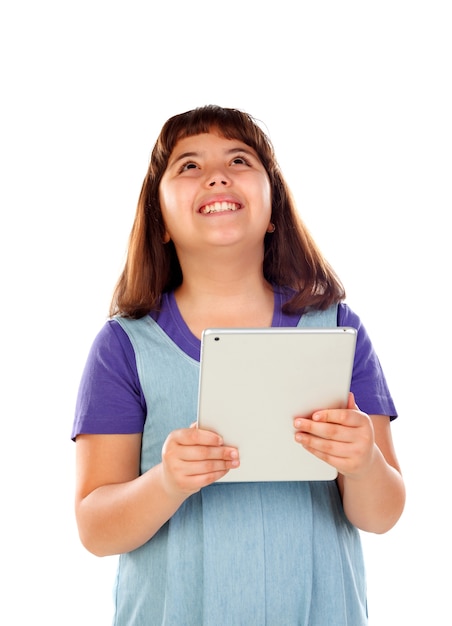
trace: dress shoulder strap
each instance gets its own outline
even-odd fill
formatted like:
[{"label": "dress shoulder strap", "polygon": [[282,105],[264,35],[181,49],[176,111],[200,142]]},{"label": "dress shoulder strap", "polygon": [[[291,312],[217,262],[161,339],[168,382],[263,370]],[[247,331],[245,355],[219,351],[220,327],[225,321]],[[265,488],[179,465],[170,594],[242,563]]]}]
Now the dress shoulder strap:
[{"label": "dress shoulder strap", "polygon": [[303,314],[298,322],[297,326],[309,328],[322,327],[322,328],[335,327],[338,325],[337,321],[338,307],[337,302],[325,310],[311,310]]}]

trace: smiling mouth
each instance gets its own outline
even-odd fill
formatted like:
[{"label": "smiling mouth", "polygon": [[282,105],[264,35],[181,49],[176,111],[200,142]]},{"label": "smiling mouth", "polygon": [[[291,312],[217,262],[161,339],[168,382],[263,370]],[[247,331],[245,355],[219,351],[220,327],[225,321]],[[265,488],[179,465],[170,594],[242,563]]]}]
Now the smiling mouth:
[{"label": "smiling mouth", "polygon": [[231,202],[226,202],[215,202],[211,204],[206,205],[202,207],[199,212],[202,214],[208,214],[212,213],[232,211],[236,211],[241,208],[241,205]]}]

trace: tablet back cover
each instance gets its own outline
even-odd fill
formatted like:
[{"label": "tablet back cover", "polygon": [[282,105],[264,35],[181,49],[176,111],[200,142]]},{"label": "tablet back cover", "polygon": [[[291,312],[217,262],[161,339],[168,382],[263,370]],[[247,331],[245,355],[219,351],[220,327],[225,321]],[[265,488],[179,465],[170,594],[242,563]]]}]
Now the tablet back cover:
[{"label": "tablet back cover", "polygon": [[293,417],[297,415],[311,415],[316,409],[343,408],[347,405],[356,343],[356,329],[342,327],[312,329],[314,328],[242,328],[206,329],[202,337],[198,406],[198,426],[217,432],[223,437],[225,444],[239,447],[240,467],[229,471],[220,482],[316,480],[333,480],[337,475],[336,469],[308,452],[294,440]]}]

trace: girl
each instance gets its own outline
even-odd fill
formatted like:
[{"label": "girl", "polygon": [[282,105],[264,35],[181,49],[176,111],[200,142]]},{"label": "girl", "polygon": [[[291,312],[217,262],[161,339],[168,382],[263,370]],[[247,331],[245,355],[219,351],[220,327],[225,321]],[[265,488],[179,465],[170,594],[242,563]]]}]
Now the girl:
[{"label": "girl", "polygon": [[[82,544],[95,555],[120,554],[115,591],[115,626],[228,626],[323,626],[327,624],[360,626],[367,623],[366,586],[359,530],[384,534],[398,521],[404,506],[404,485],[391,437],[390,422],[397,414],[378,359],[360,318],[344,302],[345,290],[298,216],[267,136],[251,116],[238,110],[206,106],[170,118],[163,127],[155,145],[139,199],[125,266],[113,294],[111,317],[94,340],[81,381],[72,435],[76,442],[76,516]],[[353,326],[359,331],[348,408],[322,411],[308,417],[294,416],[294,440],[339,471],[336,481],[305,482],[221,483],[215,482],[240,464],[240,451],[223,443],[220,434],[195,428],[201,331],[207,327],[259,327],[304,325],[309,318],[311,325]]]}]

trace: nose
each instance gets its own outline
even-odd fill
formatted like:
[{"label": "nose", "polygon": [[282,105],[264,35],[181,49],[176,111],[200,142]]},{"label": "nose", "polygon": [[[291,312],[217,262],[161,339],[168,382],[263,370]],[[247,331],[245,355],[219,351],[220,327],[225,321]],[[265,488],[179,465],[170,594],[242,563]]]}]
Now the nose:
[{"label": "nose", "polygon": [[213,167],[210,171],[207,177],[207,184],[210,188],[217,186],[228,186],[230,183],[230,178],[224,170],[224,168],[220,166],[221,167]]},{"label": "nose", "polygon": [[216,184],[225,186],[229,183],[228,182],[220,178],[209,181],[209,185],[210,187],[214,187]]}]

